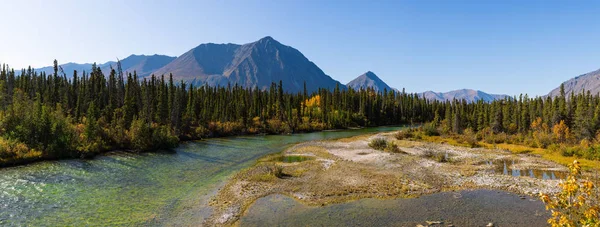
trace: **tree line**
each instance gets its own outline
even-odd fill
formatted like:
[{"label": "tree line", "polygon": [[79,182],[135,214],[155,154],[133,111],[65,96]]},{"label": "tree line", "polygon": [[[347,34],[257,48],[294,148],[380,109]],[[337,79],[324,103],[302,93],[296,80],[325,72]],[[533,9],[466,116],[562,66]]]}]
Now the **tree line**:
[{"label": "tree line", "polygon": [[30,67],[18,72],[4,64],[0,72],[0,165],[13,165],[43,159],[55,159],[69,157],[90,157],[101,152],[119,149],[137,151],[147,151],[173,148],[182,140],[191,140],[209,137],[249,134],[272,134],[306,132],[327,129],[415,123],[432,121],[434,111],[441,103],[429,101],[416,95],[391,91],[376,92],[372,89],[353,90],[337,87],[331,90],[323,89],[309,93],[305,83],[303,92],[293,93],[286,92],[280,81],[271,85],[267,91],[231,85],[225,87],[193,86],[181,81],[173,81],[173,75],[151,76],[139,79],[136,73],[122,73],[120,63],[106,75],[94,64],[89,72],[74,71],[68,77],[55,60],[53,74],[39,73]]},{"label": "tree line", "polygon": [[466,134],[474,136],[473,141],[485,141],[489,143],[509,143],[526,145],[532,147],[543,148],[561,152],[565,156],[577,156],[588,159],[600,160],[600,146],[596,146],[600,140],[600,96],[587,91],[576,94],[575,93],[565,94],[564,85],[560,85],[560,95],[555,97],[551,96],[530,98],[526,95],[498,100],[489,103],[482,101],[471,103],[461,100],[448,101],[440,108],[435,110],[433,121],[424,128],[429,134],[458,135]]},{"label": "tree line", "polygon": [[303,92],[287,93],[280,81],[263,90],[231,85],[225,87],[195,86],[173,80],[172,74],[139,78],[135,72],[123,73],[119,64],[106,75],[94,64],[89,72],[74,71],[68,77],[55,60],[53,73],[37,72],[30,67],[19,72],[3,64],[0,73],[0,165],[12,165],[43,159],[53,159],[69,157],[90,157],[102,152],[117,149],[137,151],[149,151],[176,147],[179,141],[221,136],[252,134],[273,134],[307,132],[327,129],[425,123],[425,129],[432,134],[476,134],[478,140],[493,140],[499,143],[508,141],[546,148],[561,144],[586,144],[563,152],[567,155],[577,155],[592,159],[600,159],[599,153],[593,144],[600,140],[600,97],[589,92],[565,94],[563,85],[559,96],[530,98],[526,95],[487,102],[483,101],[469,102],[465,100],[435,101],[402,91],[376,91],[371,88],[356,90],[349,88],[322,89],[308,93],[305,83]]}]

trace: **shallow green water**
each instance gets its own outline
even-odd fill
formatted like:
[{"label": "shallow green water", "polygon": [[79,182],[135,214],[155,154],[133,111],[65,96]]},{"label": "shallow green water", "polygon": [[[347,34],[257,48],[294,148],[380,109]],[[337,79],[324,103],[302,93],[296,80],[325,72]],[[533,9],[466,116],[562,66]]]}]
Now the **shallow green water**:
[{"label": "shallow green water", "polygon": [[258,199],[240,220],[241,226],[409,226],[426,225],[428,221],[442,221],[444,226],[451,224],[457,226],[485,226],[489,223],[493,223],[497,226],[546,226],[546,220],[550,217],[550,213],[546,211],[543,203],[536,198],[520,196],[502,191],[490,190],[474,190],[468,191],[438,193],[417,198],[384,200],[372,199],[365,199],[339,204],[313,207],[304,205],[289,197],[281,195],[272,195]]},{"label": "shallow green water", "polygon": [[287,156],[281,156],[278,161],[286,163],[302,162],[304,161],[311,160],[315,159],[313,157],[305,156],[285,155]]},{"label": "shallow green water", "polygon": [[240,169],[250,166],[255,160],[264,155],[281,151],[287,146],[299,142],[347,137],[372,132],[397,130],[399,127],[379,127],[355,130],[334,131],[288,135],[238,137],[211,139],[183,144],[173,152],[165,153],[132,154],[120,152],[98,157],[93,160],[70,160],[45,162],[19,167],[0,169],[0,226],[19,226],[71,226],[104,225],[108,226],[157,225],[185,225],[198,224],[211,212],[205,205],[210,194],[215,192],[226,179]]}]

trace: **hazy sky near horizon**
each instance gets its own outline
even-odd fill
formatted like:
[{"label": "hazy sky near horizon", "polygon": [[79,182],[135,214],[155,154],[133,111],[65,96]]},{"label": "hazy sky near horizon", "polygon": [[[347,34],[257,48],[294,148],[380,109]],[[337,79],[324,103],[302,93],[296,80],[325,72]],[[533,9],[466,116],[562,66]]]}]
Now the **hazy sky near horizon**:
[{"label": "hazy sky near horizon", "polygon": [[279,0],[170,1],[120,0],[109,1],[73,0],[46,1],[42,0],[0,0],[0,22],[3,33],[0,37],[3,46],[0,52],[0,63],[7,63],[16,68],[49,66],[55,58],[61,63],[74,62],[80,63],[95,62],[101,63],[135,54],[161,54],[177,56],[202,43],[249,43],[268,35],[299,50],[327,74],[345,84],[365,71],[373,71],[391,86],[411,92],[442,91],[470,88],[492,93],[515,95],[526,93],[533,96],[546,94],[565,80],[600,68],[600,1],[562,1],[554,0],[498,1],[439,1],[425,0],[421,1],[311,0]]}]

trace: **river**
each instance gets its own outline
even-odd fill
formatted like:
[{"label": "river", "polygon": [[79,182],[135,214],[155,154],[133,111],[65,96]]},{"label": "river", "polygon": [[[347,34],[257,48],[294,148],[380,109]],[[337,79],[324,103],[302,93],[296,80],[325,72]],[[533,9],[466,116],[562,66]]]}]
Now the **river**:
[{"label": "river", "polygon": [[367,133],[398,130],[400,127],[377,127],[352,130],[332,131],[287,135],[248,136],[208,139],[200,141],[184,143],[172,152],[163,152],[136,154],[121,152],[114,152],[88,160],[67,160],[42,162],[23,166],[0,169],[0,226],[130,226],[197,225],[210,213],[210,209],[206,206],[209,198],[228,178],[238,171],[251,165],[259,158],[265,155],[281,151],[290,145],[300,142],[348,137]]}]

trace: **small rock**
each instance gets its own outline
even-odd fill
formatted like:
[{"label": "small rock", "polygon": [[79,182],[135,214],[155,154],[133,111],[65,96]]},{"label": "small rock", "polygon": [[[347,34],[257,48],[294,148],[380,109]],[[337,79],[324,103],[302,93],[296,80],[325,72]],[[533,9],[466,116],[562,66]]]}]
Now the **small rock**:
[{"label": "small rock", "polygon": [[419,224],[415,226],[418,227],[426,227],[424,226],[420,224]]},{"label": "small rock", "polygon": [[426,221],[427,224],[430,225],[443,224],[443,222],[441,221]]},{"label": "small rock", "polygon": [[495,225],[491,222],[487,224],[486,227],[494,227]]}]

